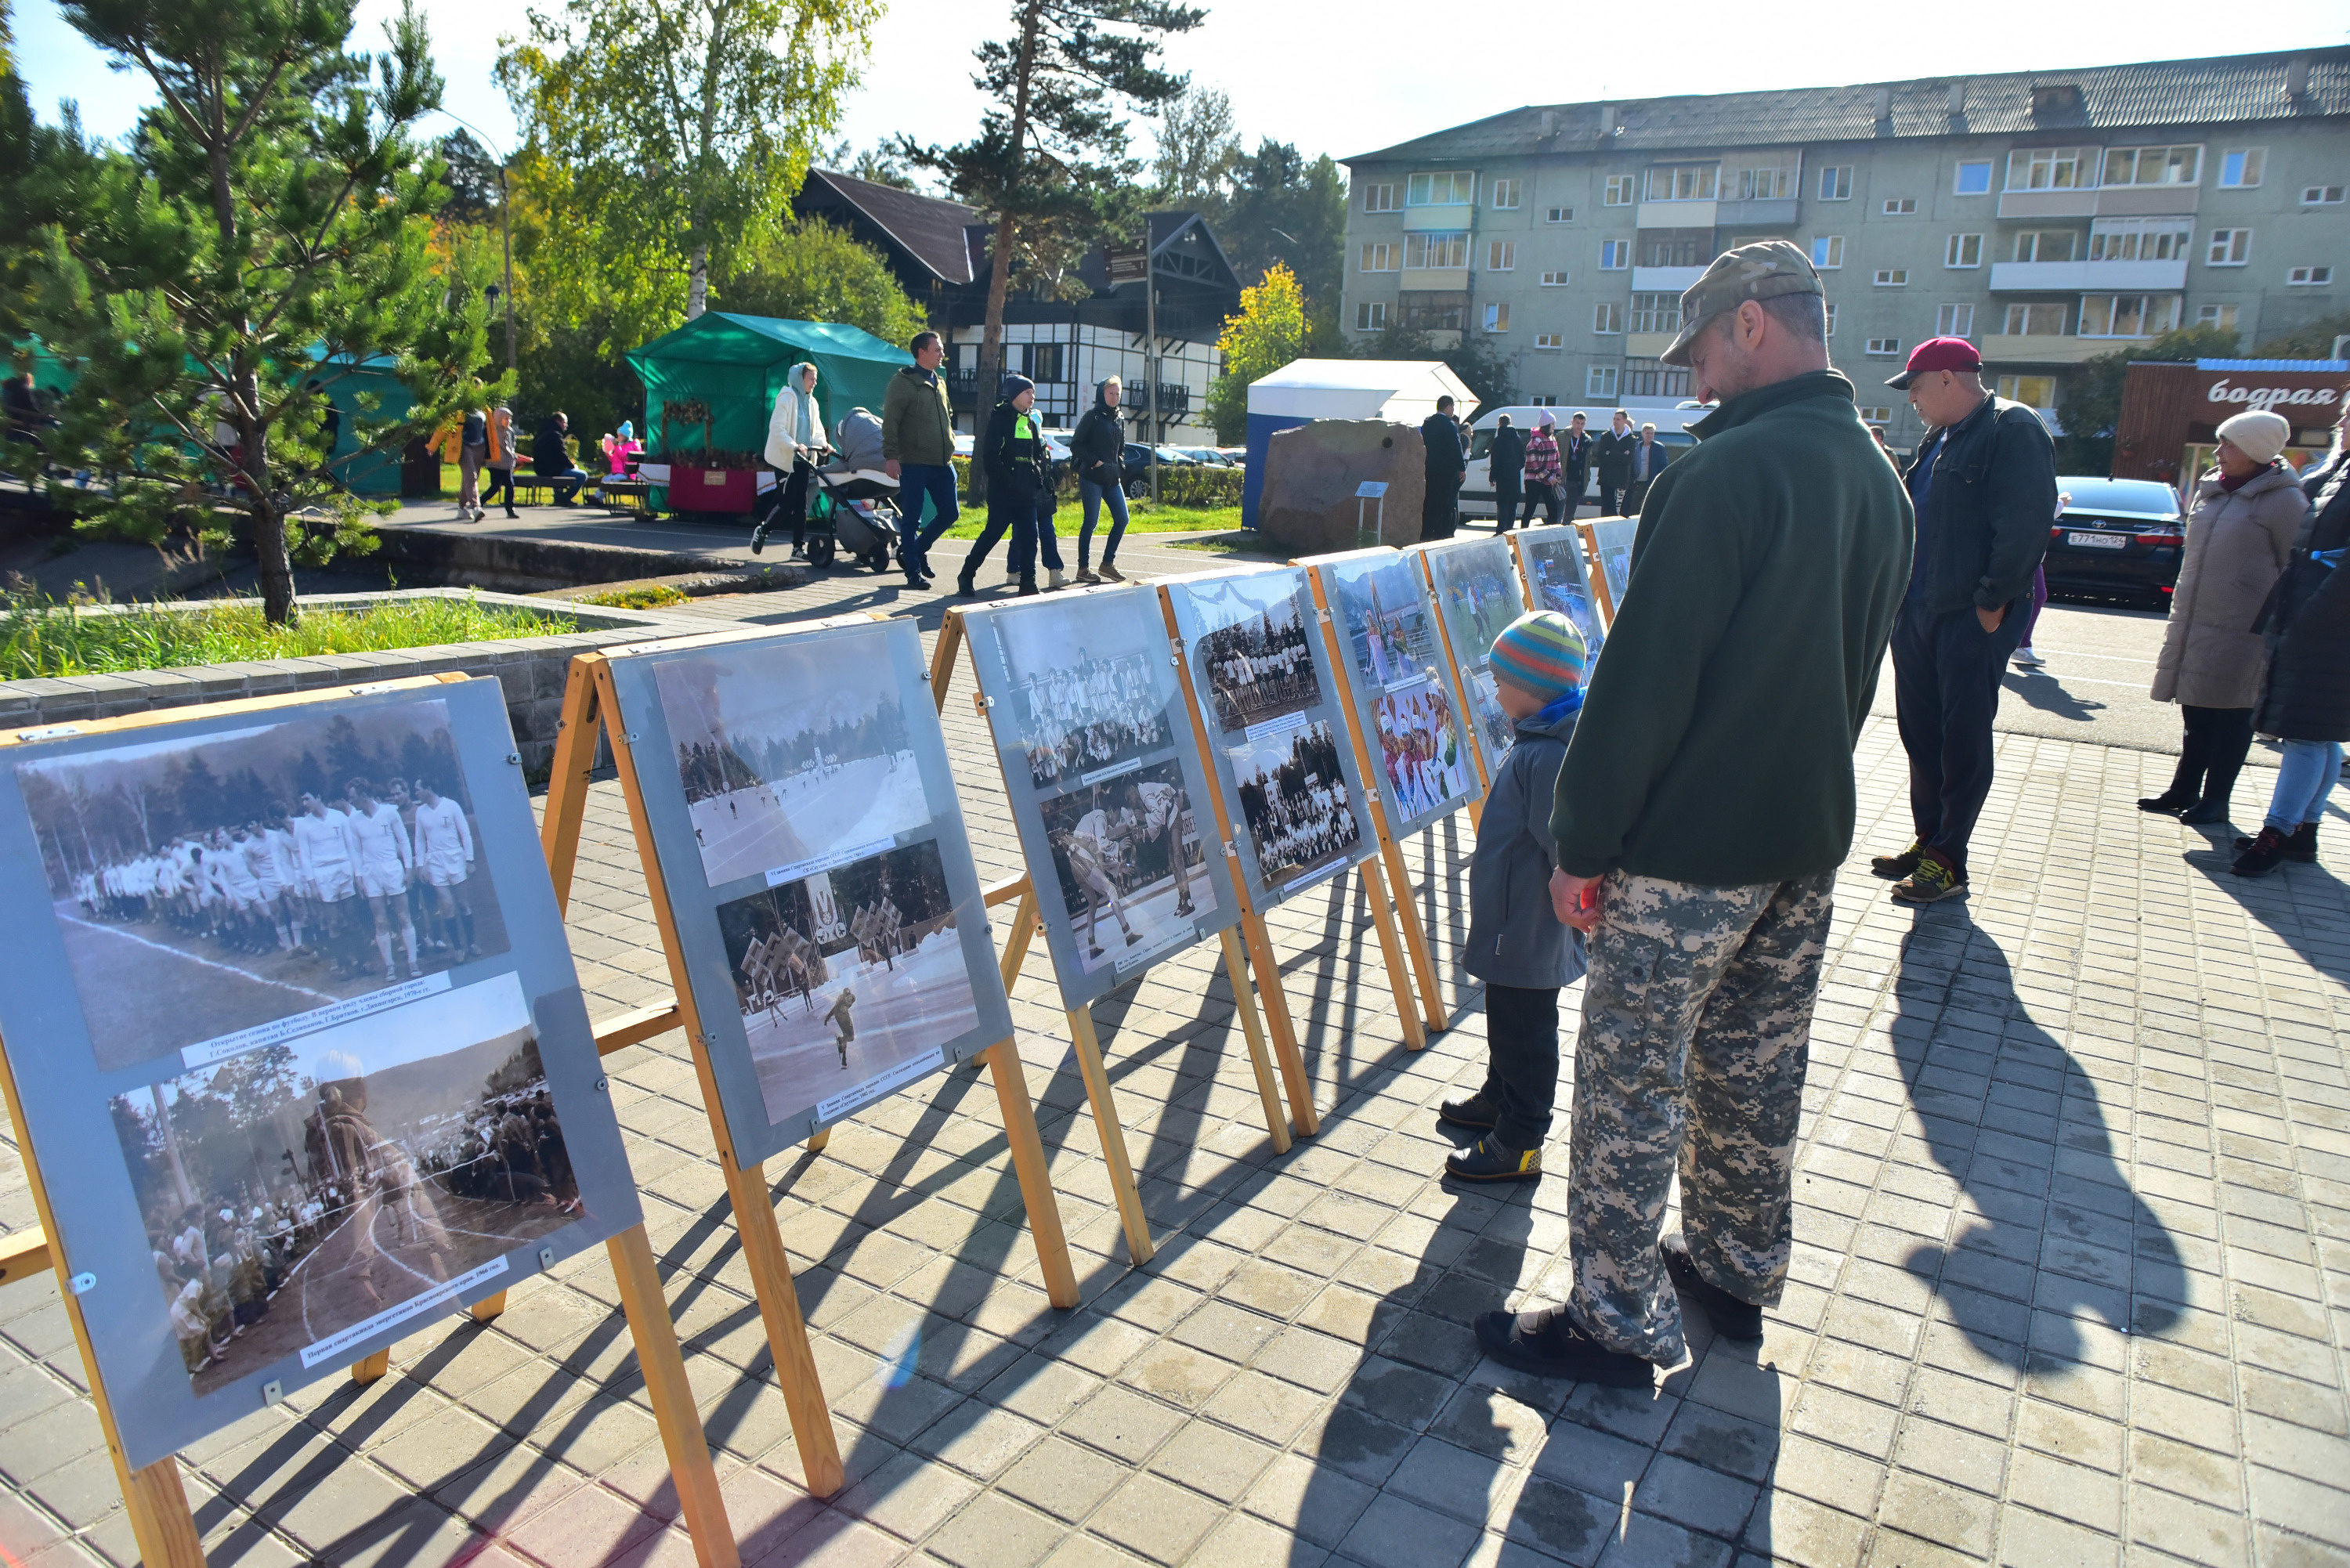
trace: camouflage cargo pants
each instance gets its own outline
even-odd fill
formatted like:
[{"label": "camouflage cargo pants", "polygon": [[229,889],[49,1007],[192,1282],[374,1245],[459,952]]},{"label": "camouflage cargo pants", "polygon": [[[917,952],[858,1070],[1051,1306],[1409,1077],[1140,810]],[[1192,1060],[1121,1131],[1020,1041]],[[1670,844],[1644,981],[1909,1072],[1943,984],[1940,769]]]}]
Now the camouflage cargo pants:
[{"label": "camouflage cargo pants", "polygon": [[1567,1307],[1587,1333],[1606,1347],[1670,1366],[1685,1354],[1678,1299],[1664,1270],[1659,1244],[1672,1176],[1680,1176],[1682,1228],[1700,1273],[1744,1301],[1775,1304],[1790,1262],[1793,1164],[1814,1008],[1832,911],[1833,872],[1775,885],[1709,888],[1616,873],[1605,881],[1603,919],[1593,938],[1575,1068],[1568,1210],[1575,1282]]}]

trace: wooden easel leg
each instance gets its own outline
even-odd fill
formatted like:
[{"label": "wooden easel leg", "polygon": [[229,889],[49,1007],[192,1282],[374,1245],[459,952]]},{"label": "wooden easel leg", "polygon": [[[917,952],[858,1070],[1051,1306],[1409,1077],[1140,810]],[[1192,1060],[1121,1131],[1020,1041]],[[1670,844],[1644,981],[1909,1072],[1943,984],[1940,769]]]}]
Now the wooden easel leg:
[{"label": "wooden easel leg", "polygon": [[204,1568],[205,1559],[200,1537],[190,1510],[177,1458],[169,1456],[134,1472],[124,1468],[119,1450],[109,1447],[114,1455],[118,1478],[141,1563],[151,1568]]},{"label": "wooden easel leg", "polygon": [[374,1353],[353,1364],[350,1369],[350,1378],[355,1385],[365,1386],[379,1380],[388,1374],[390,1363],[389,1349],[384,1349]]},{"label": "wooden easel leg", "polygon": [[1449,1027],[1449,1016],[1441,1000],[1438,972],[1418,909],[1414,888],[1399,845],[1391,837],[1386,841],[1383,851],[1399,917],[1402,938],[1409,954],[1429,1033],[1441,1033]]},{"label": "wooden easel leg", "polygon": [[1419,1051],[1427,1044],[1417,1011],[1387,888],[1377,857],[1363,862],[1359,867],[1361,884],[1369,901],[1380,942],[1384,962],[1408,1049]]},{"label": "wooden easel leg", "polygon": [[609,1240],[608,1250],[690,1537],[701,1568],[739,1568],[739,1556],[653,1255],[644,1228],[639,1224]]},{"label": "wooden easel leg", "polygon": [[596,693],[595,672],[589,662],[576,659],[569,666],[542,822],[542,846],[553,881],[558,910],[566,909],[601,727]]},{"label": "wooden easel leg", "polygon": [[946,613],[933,651],[931,672],[931,680],[935,707],[941,711],[951,683],[955,656],[964,637],[961,607],[951,607]]},{"label": "wooden easel leg", "polygon": [[1015,1040],[1007,1037],[983,1053],[995,1089],[1014,1168],[1050,1302],[1058,1309],[1072,1309],[1079,1303],[1078,1290],[1039,1131]]},{"label": "wooden easel leg", "polygon": [[825,1149],[828,1143],[830,1128],[827,1127],[812,1133],[806,1142],[806,1147],[809,1153],[820,1152]]},{"label": "wooden easel leg", "polygon": [[1292,1146],[1288,1123],[1275,1083],[1247,972],[1243,948],[1231,927],[1220,933],[1226,971],[1263,1106],[1268,1133],[1277,1154],[1286,1154]]},{"label": "wooden easel leg", "polygon": [[1039,913],[1037,898],[1033,889],[1023,893],[1016,908],[1013,927],[1000,961],[1000,971],[1004,988],[1008,995],[1022,967],[1038,923]]},{"label": "wooden easel leg", "polygon": [[1131,1262],[1137,1267],[1149,1262],[1155,1253],[1101,1054],[1088,1009],[1068,1009],[1066,1014],[1105,1158]]},{"label": "wooden easel leg", "polygon": [[506,1292],[501,1292],[474,1304],[469,1311],[473,1320],[482,1323],[490,1322],[503,1314],[506,1305]]},{"label": "wooden easel leg", "polygon": [[1248,913],[1239,922],[1254,972],[1274,1056],[1279,1065],[1289,1105],[1291,1127],[1298,1137],[1317,1135],[1320,1126],[1310,1081],[1305,1073],[1289,1012],[1277,961],[1262,917]]},{"label": "wooden easel leg", "polygon": [[721,1153],[740,1238],[764,1320],[777,1379],[798,1447],[807,1488],[814,1496],[826,1497],[838,1490],[844,1477],[837,1445],[762,1166],[737,1168],[724,1153]]}]

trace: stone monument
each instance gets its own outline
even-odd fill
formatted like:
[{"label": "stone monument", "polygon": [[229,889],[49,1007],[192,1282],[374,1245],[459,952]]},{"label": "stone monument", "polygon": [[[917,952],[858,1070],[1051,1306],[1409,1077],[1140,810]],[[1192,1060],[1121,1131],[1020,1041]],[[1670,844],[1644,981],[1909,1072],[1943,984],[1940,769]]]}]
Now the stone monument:
[{"label": "stone monument", "polygon": [[[1417,427],[1378,421],[1319,420],[1271,435],[1258,515],[1258,530],[1292,557],[1348,550],[1373,543],[1401,546],[1419,542],[1425,485],[1424,442]],[[1358,493],[1365,481],[1386,483],[1384,497],[1363,500]]]}]

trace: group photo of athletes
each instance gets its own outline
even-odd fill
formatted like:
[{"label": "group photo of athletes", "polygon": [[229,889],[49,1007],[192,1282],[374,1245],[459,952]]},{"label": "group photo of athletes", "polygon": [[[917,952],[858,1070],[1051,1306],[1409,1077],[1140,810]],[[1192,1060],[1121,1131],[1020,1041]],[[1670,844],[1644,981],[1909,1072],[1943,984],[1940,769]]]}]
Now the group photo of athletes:
[{"label": "group photo of athletes", "polygon": [[1565,614],[1584,639],[1587,662],[1596,659],[1605,639],[1596,611],[1579,541],[1563,535],[1526,545],[1525,552],[1538,607]]},{"label": "group photo of athletes", "polygon": [[1361,828],[1345,783],[1336,727],[1326,719],[1227,749],[1241,809],[1263,880],[1274,888],[1346,858],[1361,838]]},{"label": "group photo of athletes", "polygon": [[770,1124],[806,1112],[822,1100],[956,1041],[978,1025],[977,1005],[938,843],[928,839],[755,892],[719,907],[716,914]]},{"label": "group photo of athletes", "polygon": [[505,951],[509,943],[442,701],[427,701],[244,727],[173,741],[148,741],[17,766],[17,779],[40,841],[57,919],[101,1070],[116,1068]]},{"label": "group photo of athletes", "polygon": [[1324,699],[1308,638],[1311,622],[1300,603],[1306,592],[1300,574],[1276,570],[1183,585],[1185,607],[1213,627],[1197,636],[1193,657],[1208,692],[1212,720],[1221,732],[1238,732],[1278,716],[1318,708]]},{"label": "group photo of athletes", "polygon": [[196,1393],[207,1393],[373,1318],[488,1261],[570,1224],[580,1213],[578,1189],[518,985],[475,984],[281,1044],[264,1046],[111,1100],[112,1118],[148,1234],[161,1304]]},{"label": "group photo of athletes", "polygon": [[1454,706],[1445,681],[1424,676],[1419,682],[1384,692],[1376,705],[1378,740],[1391,826],[1400,833],[1405,826],[1467,803],[1475,791],[1473,765],[1456,725]]},{"label": "group photo of athletes", "polygon": [[1217,904],[1203,862],[1202,817],[1189,795],[1179,760],[1170,757],[1092,785],[1083,785],[1041,803],[1042,819],[1081,967],[1087,971],[1114,963],[1129,950],[1154,950],[1180,932],[1189,933]]},{"label": "group photo of athletes", "polygon": [[1441,663],[1440,644],[1416,563],[1400,556],[1337,565],[1326,568],[1325,583],[1336,601],[1336,609],[1346,628],[1353,670],[1378,689],[1421,675]]},{"label": "group photo of athletes", "polygon": [[1029,784],[1036,790],[1058,790],[1083,777],[1162,750],[1172,742],[1174,724],[1187,724],[1155,597],[1144,594],[1088,595],[1061,602],[1032,601],[989,619],[1003,667],[1001,677],[986,680],[999,736],[1009,719],[1008,744],[1025,758]]},{"label": "group photo of athletes", "polygon": [[707,883],[712,888],[806,861],[838,846],[886,840],[931,820],[885,632],[877,626],[872,634],[787,640],[739,650],[719,649],[663,658],[654,666],[654,678]]}]

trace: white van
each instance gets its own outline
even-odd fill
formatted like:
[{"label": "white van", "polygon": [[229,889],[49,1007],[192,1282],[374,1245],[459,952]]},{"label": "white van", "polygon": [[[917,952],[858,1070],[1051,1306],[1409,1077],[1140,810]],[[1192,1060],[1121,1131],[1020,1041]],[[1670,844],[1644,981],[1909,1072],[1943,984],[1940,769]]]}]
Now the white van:
[{"label": "white van", "polygon": [[[1714,406],[1685,400],[1670,403],[1654,402],[1575,406],[1508,406],[1480,412],[1471,424],[1471,442],[1458,507],[1463,517],[1491,521],[1496,516],[1496,495],[1490,470],[1490,448],[1501,415],[1507,414],[1516,429],[1531,430],[1545,413],[1555,416],[1559,432],[1565,432],[1573,414],[1580,410],[1586,415],[1586,430],[1595,437],[1610,429],[1610,419],[1619,406],[1628,415],[1635,433],[1644,422],[1656,424],[1658,442],[1674,449],[1675,458],[1695,445],[1685,427],[1711,412]],[[1585,493],[1577,502],[1596,506],[1597,475],[1596,465],[1586,472]]]}]

